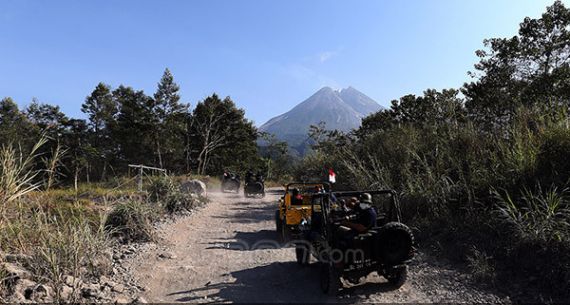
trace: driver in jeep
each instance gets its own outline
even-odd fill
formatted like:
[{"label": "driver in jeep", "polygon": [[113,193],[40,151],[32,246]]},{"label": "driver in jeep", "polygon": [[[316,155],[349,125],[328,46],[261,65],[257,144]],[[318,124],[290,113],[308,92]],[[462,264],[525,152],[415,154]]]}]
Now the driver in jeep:
[{"label": "driver in jeep", "polygon": [[371,228],[376,226],[377,213],[372,206],[372,198],[370,194],[366,193],[362,194],[360,200],[355,197],[350,198],[346,205],[352,215],[349,219],[342,222],[341,225],[349,228],[357,234],[365,233]]},{"label": "driver in jeep", "polygon": [[357,197],[351,197],[346,203],[346,208],[349,210],[345,220],[340,223],[339,234],[341,240],[341,244],[348,248],[351,247],[353,238],[358,235],[366,232],[371,228],[376,226],[377,213],[372,206],[372,195],[365,193],[361,195],[360,201]]}]

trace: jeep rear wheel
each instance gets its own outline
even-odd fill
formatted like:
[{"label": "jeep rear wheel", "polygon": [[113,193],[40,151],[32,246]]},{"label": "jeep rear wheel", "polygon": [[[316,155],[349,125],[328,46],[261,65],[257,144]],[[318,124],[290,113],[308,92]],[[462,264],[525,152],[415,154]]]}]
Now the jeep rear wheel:
[{"label": "jeep rear wheel", "polygon": [[301,265],[308,265],[310,262],[310,252],[306,245],[302,244],[297,244],[295,250],[297,263]]},{"label": "jeep rear wheel", "polygon": [[281,219],[280,218],[280,211],[276,209],[275,214],[276,232],[278,241],[281,242],[284,240],[283,233],[283,223]]}]

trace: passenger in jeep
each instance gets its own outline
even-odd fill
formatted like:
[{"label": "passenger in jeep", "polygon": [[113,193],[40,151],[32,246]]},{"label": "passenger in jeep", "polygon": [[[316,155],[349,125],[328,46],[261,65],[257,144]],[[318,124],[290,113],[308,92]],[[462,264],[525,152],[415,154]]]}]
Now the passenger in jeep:
[{"label": "passenger in jeep", "polygon": [[348,220],[343,221],[341,225],[346,227],[350,229],[357,234],[349,234],[354,236],[358,234],[365,233],[371,228],[376,226],[377,213],[371,205],[372,203],[372,199],[370,194],[364,193],[366,194],[362,194],[360,201],[355,197],[350,198],[346,205],[350,210],[351,215]]},{"label": "passenger in jeep", "polygon": [[303,197],[300,192],[299,189],[295,188],[292,191],[292,200],[291,204],[294,205],[302,205],[303,203]]}]

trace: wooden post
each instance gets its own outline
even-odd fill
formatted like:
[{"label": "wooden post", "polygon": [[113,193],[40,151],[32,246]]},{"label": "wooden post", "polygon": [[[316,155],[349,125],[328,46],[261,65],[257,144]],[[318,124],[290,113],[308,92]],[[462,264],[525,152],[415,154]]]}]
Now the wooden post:
[{"label": "wooden post", "polygon": [[142,192],[143,188],[143,167],[141,166],[139,167],[138,182],[138,191],[141,192]]}]

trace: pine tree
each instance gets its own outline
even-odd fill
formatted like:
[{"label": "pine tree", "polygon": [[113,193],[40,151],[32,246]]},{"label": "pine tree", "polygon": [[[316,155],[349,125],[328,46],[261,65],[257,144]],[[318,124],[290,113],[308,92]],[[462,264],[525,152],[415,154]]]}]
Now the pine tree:
[{"label": "pine tree", "polygon": [[27,144],[25,143],[21,143],[22,140],[30,140],[29,137],[31,129],[31,124],[23,113],[19,110],[18,105],[9,97],[0,100],[0,145],[15,144]]},{"label": "pine tree", "polygon": [[90,155],[94,158],[86,161],[87,175],[88,177],[90,169],[94,170],[98,177],[104,180],[106,175],[108,165],[114,157],[114,150],[115,144],[111,135],[111,129],[114,124],[118,109],[113,99],[110,86],[103,83],[99,83],[90,95],[86,97],[85,102],[82,104],[81,111],[89,116],[89,141],[83,145],[89,146]]},{"label": "pine tree", "polygon": [[59,139],[65,132],[66,125],[70,119],[59,109],[61,107],[39,102],[36,98],[33,98],[29,106],[26,108],[25,113],[29,120],[33,123],[40,133],[43,133],[52,139],[55,140]]},{"label": "pine tree", "polygon": [[160,81],[156,92],[154,95],[155,102],[157,106],[157,112],[162,120],[161,123],[165,120],[168,115],[185,110],[185,106],[179,103],[180,97],[178,93],[179,87],[174,81],[174,77],[168,68],[166,68]]},{"label": "pine tree", "polygon": [[99,83],[89,97],[86,97],[85,102],[82,104],[81,111],[89,116],[89,127],[96,134],[96,139],[100,140],[103,136],[104,130],[108,124],[112,121],[117,112],[117,108],[113,101],[110,87],[103,83]]},{"label": "pine tree", "polygon": [[154,95],[153,116],[153,139],[158,162],[160,167],[174,167],[176,162],[182,160],[184,152],[184,142],[180,140],[183,136],[185,131],[185,121],[188,110],[188,105],[180,103],[179,86],[174,82],[174,78],[169,69],[166,68]]},{"label": "pine tree", "polygon": [[126,167],[126,163],[134,163],[152,165],[156,165],[153,161],[153,134],[155,122],[152,110],[154,102],[152,98],[148,96],[142,91],[136,91],[130,87],[121,86],[113,91],[113,100],[118,106],[119,111],[117,115],[116,123],[111,127],[111,135],[117,143],[118,148],[117,152],[120,159],[116,164],[122,167]]}]

